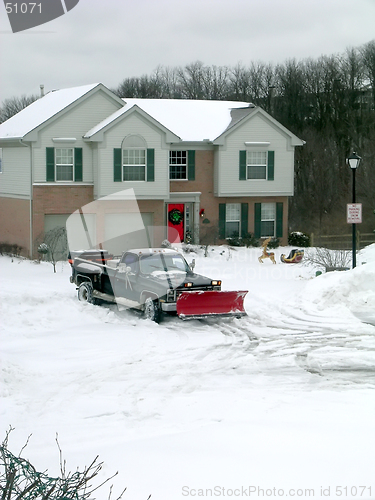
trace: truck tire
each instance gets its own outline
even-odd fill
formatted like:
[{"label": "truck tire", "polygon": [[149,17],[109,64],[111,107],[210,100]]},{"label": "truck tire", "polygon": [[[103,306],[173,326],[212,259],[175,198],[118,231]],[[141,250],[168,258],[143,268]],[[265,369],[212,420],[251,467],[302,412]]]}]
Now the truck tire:
[{"label": "truck tire", "polygon": [[78,292],[78,299],[83,302],[92,303],[90,304],[95,304],[95,299],[93,296],[93,287],[91,283],[89,282],[83,282],[79,285]]},{"label": "truck tire", "polygon": [[144,315],[146,319],[149,319],[157,323],[159,323],[161,318],[161,311],[157,300],[153,300],[153,299],[149,297],[145,300],[144,307]]}]

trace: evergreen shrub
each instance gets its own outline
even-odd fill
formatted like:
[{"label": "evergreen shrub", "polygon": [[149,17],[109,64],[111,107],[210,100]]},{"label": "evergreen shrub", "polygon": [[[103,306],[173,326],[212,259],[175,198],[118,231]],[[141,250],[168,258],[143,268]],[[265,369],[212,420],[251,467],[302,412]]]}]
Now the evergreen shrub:
[{"label": "evergreen shrub", "polygon": [[288,238],[288,243],[290,246],[303,247],[309,247],[310,245],[310,237],[309,235],[302,232],[296,231],[294,232],[289,233]]}]

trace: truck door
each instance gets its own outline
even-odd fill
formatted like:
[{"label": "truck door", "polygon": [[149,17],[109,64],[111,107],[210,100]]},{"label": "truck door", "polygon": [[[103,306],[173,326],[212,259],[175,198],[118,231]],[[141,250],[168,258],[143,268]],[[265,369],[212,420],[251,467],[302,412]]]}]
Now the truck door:
[{"label": "truck door", "polygon": [[116,296],[123,297],[139,303],[140,296],[138,280],[139,268],[139,259],[138,255],[131,253],[126,253],[120,261],[115,277],[115,292]]}]

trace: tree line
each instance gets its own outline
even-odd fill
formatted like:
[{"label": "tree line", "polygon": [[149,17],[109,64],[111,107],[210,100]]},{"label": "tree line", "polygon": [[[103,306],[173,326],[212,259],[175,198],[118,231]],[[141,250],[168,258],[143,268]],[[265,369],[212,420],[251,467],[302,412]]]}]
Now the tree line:
[{"label": "tree line", "polygon": [[[158,66],[152,74],[124,79],[113,92],[123,98],[209,99],[251,102],[261,107],[287,128],[306,142],[305,146],[296,149],[295,162],[295,195],[290,202],[290,218],[291,230],[329,232],[333,229],[347,231],[345,208],[346,203],[351,202],[351,173],[345,158],[354,150],[363,158],[357,174],[357,201],[363,203],[364,221],[361,230],[374,227],[375,187],[375,40],[357,48],[348,48],[343,54],[323,55],[316,59],[309,58],[301,60],[289,59],[280,65],[254,61],[247,65],[240,63],[234,66],[210,66],[198,61],[179,67]],[[38,97],[24,97],[5,100],[0,109],[0,123]]]}]

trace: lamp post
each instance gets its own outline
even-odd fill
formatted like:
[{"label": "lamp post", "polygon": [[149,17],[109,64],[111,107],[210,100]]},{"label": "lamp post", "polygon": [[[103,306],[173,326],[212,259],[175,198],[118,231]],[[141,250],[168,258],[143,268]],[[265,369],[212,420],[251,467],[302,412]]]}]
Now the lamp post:
[{"label": "lamp post", "polygon": [[[355,204],[356,202],[356,193],[355,178],[356,170],[360,164],[361,158],[354,152],[347,158],[347,162],[352,171],[352,203]],[[354,222],[352,225],[352,267],[355,268],[356,266],[356,225]]]}]

